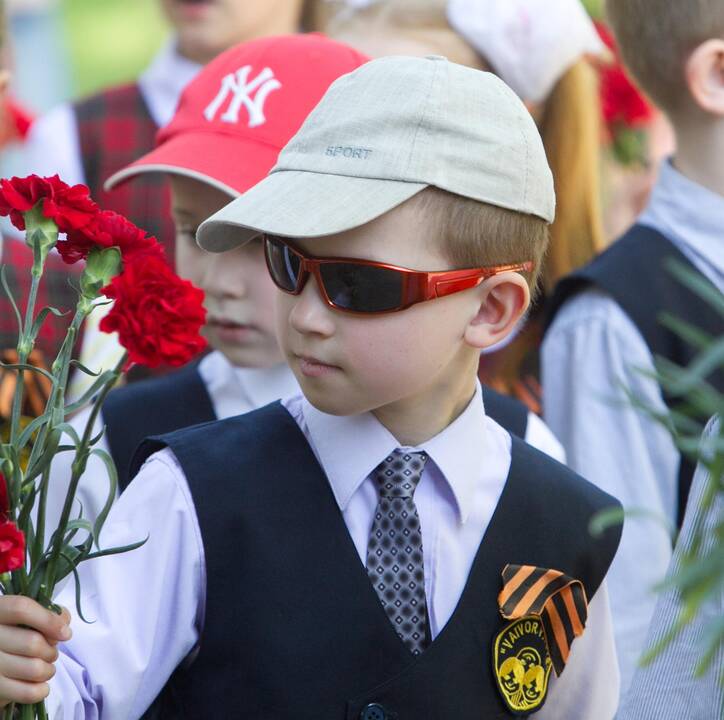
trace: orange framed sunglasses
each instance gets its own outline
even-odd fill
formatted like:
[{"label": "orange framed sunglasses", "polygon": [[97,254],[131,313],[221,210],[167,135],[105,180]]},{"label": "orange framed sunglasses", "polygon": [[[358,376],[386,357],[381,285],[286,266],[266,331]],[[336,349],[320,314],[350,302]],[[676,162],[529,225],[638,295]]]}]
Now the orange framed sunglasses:
[{"label": "orange framed sunglasses", "polygon": [[280,290],[295,296],[302,292],[310,275],[314,276],[321,295],[326,304],[337,310],[358,314],[377,314],[401,311],[417,303],[443,297],[475,287],[488,278],[506,271],[530,271],[534,267],[531,261],[520,263],[479,268],[426,272],[413,270],[389,264],[366,260],[336,257],[317,258],[303,253],[286,238],[264,234],[263,239],[266,263],[273,282]]}]

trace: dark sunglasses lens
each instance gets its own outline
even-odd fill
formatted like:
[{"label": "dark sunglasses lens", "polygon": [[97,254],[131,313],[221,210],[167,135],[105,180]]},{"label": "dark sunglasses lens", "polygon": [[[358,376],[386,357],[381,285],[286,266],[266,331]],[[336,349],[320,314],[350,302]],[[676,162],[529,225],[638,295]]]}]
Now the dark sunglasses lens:
[{"label": "dark sunglasses lens", "polygon": [[348,263],[325,263],[320,265],[320,272],[327,294],[334,305],[340,308],[357,312],[382,312],[397,309],[402,302],[403,275],[393,270],[371,266]]},{"label": "dark sunglasses lens", "polygon": [[299,257],[285,244],[277,238],[270,236],[265,236],[265,250],[268,266],[273,282],[281,289],[290,292],[296,291],[301,263]]}]

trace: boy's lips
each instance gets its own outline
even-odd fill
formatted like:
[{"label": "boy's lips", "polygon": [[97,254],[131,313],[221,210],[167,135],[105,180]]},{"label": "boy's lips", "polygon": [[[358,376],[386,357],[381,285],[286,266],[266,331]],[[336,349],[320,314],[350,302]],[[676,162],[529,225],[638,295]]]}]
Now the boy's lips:
[{"label": "boy's lips", "polygon": [[311,356],[295,354],[295,358],[303,375],[307,377],[313,378],[325,376],[341,370],[339,366],[326,363],[317,358]]},{"label": "boy's lips", "polygon": [[253,333],[258,332],[258,328],[251,324],[247,324],[221,318],[212,318],[207,321],[207,325],[215,331],[222,340],[229,342],[242,342],[248,338]]}]

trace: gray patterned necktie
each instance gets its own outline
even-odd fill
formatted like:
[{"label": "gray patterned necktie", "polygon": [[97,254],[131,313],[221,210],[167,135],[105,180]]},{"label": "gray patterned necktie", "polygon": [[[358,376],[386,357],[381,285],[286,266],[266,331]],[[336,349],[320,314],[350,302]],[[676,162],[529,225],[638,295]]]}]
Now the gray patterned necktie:
[{"label": "gray patterned necktie", "polygon": [[427,645],[427,621],[422,540],[419,517],[413,497],[428,457],[423,451],[410,453],[397,449],[373,471],[372,477],[377,487],[379,497],[368,542],[366,567],[369,577],[390,621],[401,639],[413,654],[418,655]]}]

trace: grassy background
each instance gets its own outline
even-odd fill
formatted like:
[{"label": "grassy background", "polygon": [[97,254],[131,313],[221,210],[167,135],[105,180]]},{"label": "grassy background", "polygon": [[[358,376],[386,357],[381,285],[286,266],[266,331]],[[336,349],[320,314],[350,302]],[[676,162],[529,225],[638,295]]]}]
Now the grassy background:
[{"label": "grassy background", "polygon": [[127,81],[137,76],[167,37],[168,30],[161,14],[157,0],[62,0],[63,20],[73,79],[73,93],[75,97],[86,95],[102,87]]}]

